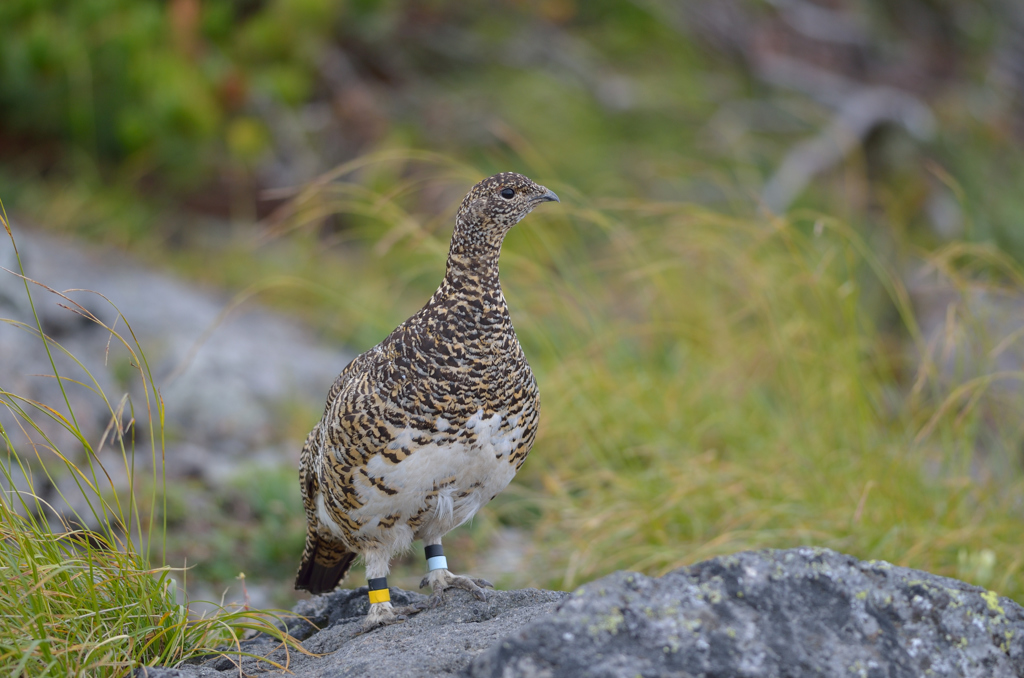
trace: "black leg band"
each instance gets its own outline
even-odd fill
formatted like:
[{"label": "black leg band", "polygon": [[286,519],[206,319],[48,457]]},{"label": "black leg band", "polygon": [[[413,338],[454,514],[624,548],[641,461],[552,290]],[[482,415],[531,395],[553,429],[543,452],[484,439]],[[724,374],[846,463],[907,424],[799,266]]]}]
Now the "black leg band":
[{"label": "black leg band", "polygon": [[440,569],[447,569],[448,565],[446,559],[443,554],[443,547],[439,544],[425,546],[425,553],[429,572]]},{"label": "black leg band", "polygon": [[386,577],[368,579],[369,590],[368,592],[369,602],[373,604],[390,602],[390,595]]}]

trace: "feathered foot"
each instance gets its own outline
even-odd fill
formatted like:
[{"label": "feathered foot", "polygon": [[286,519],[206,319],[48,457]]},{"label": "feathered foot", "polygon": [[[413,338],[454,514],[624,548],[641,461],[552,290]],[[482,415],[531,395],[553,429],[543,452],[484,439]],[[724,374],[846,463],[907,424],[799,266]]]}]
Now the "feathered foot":
[{"label": "feathered foot", "polygon": [[393,607],[390,601],[389,602],[372,603],[366,618],[359,632],[364,633],[380,627],[406,621],[412,615],[427,609],[428,604],[424,602],[416,603],[401,607]]},{"label": "feathered foot", "polygon": [[439,569],[429,572],[420,583],[420,588],[424,588],[428,585],[432,587],[433,594],[426,604],[432,609],[444,602],[443,593],[446,589],[454,587],[463,589],[470,592],[479,600],[483,601],[487,598],[484,587],[493,588],[493,584],[487,580],[452,574],[448,569]]}]

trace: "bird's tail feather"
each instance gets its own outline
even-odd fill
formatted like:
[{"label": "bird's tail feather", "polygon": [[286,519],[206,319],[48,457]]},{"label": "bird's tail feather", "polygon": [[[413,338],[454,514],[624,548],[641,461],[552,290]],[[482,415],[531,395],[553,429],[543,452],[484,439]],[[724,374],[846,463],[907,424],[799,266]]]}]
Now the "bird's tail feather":
[{"label": "bird's tail feather", "polygon": [[350,568],[357,554],[348,550],[341,542],[324,539],[311,528],[307,533],[306,544],[295,582],[295,588],[316,594],[329,592],[336,588]]}]

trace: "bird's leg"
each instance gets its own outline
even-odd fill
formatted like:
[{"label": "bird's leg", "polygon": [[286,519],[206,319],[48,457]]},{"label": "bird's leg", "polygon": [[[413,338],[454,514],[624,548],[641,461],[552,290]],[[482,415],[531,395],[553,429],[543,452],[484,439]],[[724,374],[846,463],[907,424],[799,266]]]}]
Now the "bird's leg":
[{"label": "bird's leg", "polygon": [[424,588],[429,584],[434,592],[427,605],[432,608],[440,605],[443,601],[443,593],[446,589],[454,587],[461,588],[470,592],[479,600],[486,600],[485,587],[493,588],[493,584],[483,579],[452,574],[447,568],[447,562],[439,539],[434,543],[429,543],[424,547],[428,565],[428,573],[420,583],[420,588]]},{"label": "bird's leg", "polygon": [[390,595],[386,577],[390,569],[389,555],[378,551],[366,552],[366,571],[369,587],[369,598],[370,602],[369,611],[362,627],[362,632],[366,632],[378,627],[407,620],[409,615],[422,611],[427,606],[422,603],[399,607],[393,607],[390,601]]}]

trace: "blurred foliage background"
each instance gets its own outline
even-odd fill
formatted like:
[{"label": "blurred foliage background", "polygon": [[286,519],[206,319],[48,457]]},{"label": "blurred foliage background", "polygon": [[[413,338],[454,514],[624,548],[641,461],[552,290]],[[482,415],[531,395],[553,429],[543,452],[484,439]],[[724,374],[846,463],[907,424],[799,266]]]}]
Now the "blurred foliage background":
[{"label": "blurred foliage background", "polygon": [[[468,570],[498,556],[507,559],[505,585],[572,586],[620,567],[655,572],[737,549],[817,544],[966,579],[1024,601],[1022,314],[1024,302],[1024,11],[1014,0],[479,0],[4,0],[0,10],[0,197],[16,217],[45,229],[96,240],[218,288],[240,291],[279,275],[303,281],[261,296],[334,340],[365,351],[418,307],[440,279],[454,206],[473,182],[496,171],[521,171],[563,195],[563,205],[537,213],[510,235],[502,261],[506,295],[544,395],[544,429],[519,479],[454,540],[453,563]],[[213,581],[228,581],[240,569],[288,586],[301,542],[302,519],[295,480],[285,475],[224,490],[200,521],[183,498],[169,500],[172,550]],[[296,449],[319,413],[301,411],[292,416]],[[418,582],[419,558],[411,558],[401,584]]]}]

